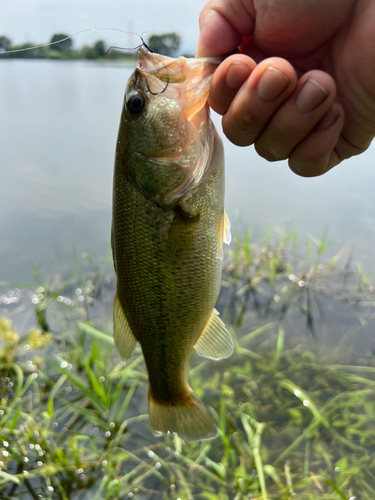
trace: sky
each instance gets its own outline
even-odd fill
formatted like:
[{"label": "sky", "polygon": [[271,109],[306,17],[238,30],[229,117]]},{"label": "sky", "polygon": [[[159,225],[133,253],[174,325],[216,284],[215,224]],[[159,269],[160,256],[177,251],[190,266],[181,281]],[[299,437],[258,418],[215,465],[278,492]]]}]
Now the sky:
[{"label": "sky", "polygon": [[[205,3],[205,0],[0,0],[0,36],[4,35],[11,39],[13,45],[29,42],[37,43],[47,43],[54,33],[64,33],[71,34],[84,29],[103,27],[117,28],[127,31],[133,31],[140,34],[147,31],[146,40],[149,35],[176,32],[182,37],[182,52],[194,53],[198,38],[198,16]],[[99,39],[104,39],[108,45],[119,45],[123,46],[134,45],[138,44],[138,39],[134,36],[107,31],[89,33],[83,33],[73,38],[74,47],[78,48],[85,44],[91,45]]]}]

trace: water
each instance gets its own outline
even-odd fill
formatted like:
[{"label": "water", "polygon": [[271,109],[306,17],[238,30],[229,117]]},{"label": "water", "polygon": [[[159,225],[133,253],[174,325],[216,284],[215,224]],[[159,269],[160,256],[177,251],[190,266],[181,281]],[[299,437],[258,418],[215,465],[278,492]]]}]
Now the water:
[{"label": "water", "polygon": [[[41,271],[49,273],[71,271],[73,250],[94,252],[104,257],[109,251],[113,162],[117,132],[125,85],[131,71],[129,67],[73,61],[33,61],[9,60],[0,62],[0,173],[0,280],[25,281],[32,279],[31,259]],[[292,173],[285,162],[271,164],[257,156],[252,148],[237,148],[225,140],[227,172],[226,207],[233,226],[241,218],[237,226],[253,227],[255,237],[259,237],[272,225],[282,227],[288,219],[300,235],[301,243],[311,234],[320,237],[327,226],[331,243],[330,256],[346,244],[354,248],[354,261],[361,261],[370,275],[375,276],[375,265],[372,256],[375,245],[375,200],[373,195],[375,155],[374,146],[361,156],[350,159],[321,178],[303,179]],[[220,128],[220,116],[213,118]]]},{"label": "water", "polygon": [[[104,257],[109,251],[113,159],[124,88],[132,68],[94,63],[14,60],[0,62],[0,280],[24,282],[33,279],[30,262],[34,260],[39,270],[52,274],[72,274],[73,252],[89,251]],[[285,381],[296,379],[323,406],[331,394],[353,392],[353,410],[337,405],[337,417],[333,418],[336,448],[332,451],[332,463],[347,454],[352,458],[353,450],[340,445],[336,428],[342,421],[343,435],[357,446],[357,433],[347,437],[347,422],[358,417],[359,430],[367,433],[364,448],[370,458],[373,453],[373,417],[363,416],[362,411],[372,412],[373,391],[358,389],[361,380],[345,372],[341,378],[348,384],[339,385],[342,381],[333,369],[326,370],[324,365],[353,363],[370,368],[374,318],[372,310],[367,304],[346,308],[325,294],[312,292],[312,309],[319,341],[329,335],[329,350],[320,341],[316,344],[306,325],[308,292],[303,288],[293,292],[295,313],[282,321],[287,341],[291,337],[326,355],[321,366],[302,348],[296,353],[286,351],[281,360],[280,369],[272,379],[268,365],[259,368],[259,358],[252,356],[246,364],[237,357],[230,358],[216,369],[210,363],[201,378],[205,401],[218,409],[219,389],[216,382],[227,374],[222,393],[229,399],[230,389],[236,393],[231,407],[233,423],[239,401],[245,402],[259,382],[259,392],[252,403],[260,419],[281,438],[275,442],[272,432],[264,437],[272,463],[277,454],[306,429],[308,399],[299,404],[287,397]],[[270,225],[283,226],[288,219],[298,232],[302,241],[312,234],[319,237],[327,226],[332,244],[327,254],[332,255],[344,245],[353,245],[355,260],[360,260],[370,275],[374,276],[375,268],[373,261],[375,206],[373,195],[375,149],[348,161],[320,179],[302,179],[290,172],[285,162],[270,164],[258,157],[252,148],[240,149],[226,142],[227,183],[226,206],[233,225],[242,229],[252,225],[255,239],[261,236]],[[283,302],[281,291],[284,281],[274,293],[274,301],[268,304],[268,295],[259,294],[255,308],[255,296],[246,299],[250,305],[241,325],[233,315],[235,289],[228,300],[228,287],[217,304],[229,324],[236,324],[242,337],[271,321],[280,319]],[[11,316],[19,332],[25,333],[35,322],[31,291],[18,302],[0,310]],[[114,282],[112,273],[101,281],[91,320],[103,317],[105,326],[111,315]],[[125,433],[121,447],[159,446],[142,419],[142,432]],[[130,410],[138,415],[146,412],[147,387],[140,384]],[[252,455],[240,450],[247,437],[235,431],[228,435],[238,456],[244,455],[243,465],[249,461]],[[268,331],[244,346],[265,356]],[[55,335],[56,349],[64,351],[63,344],[58,344],[62,322],[53,324],[54,315],[48,311],[47,321]],[[355,336],[353,360],[340,344],[350,330]],[[81,308],[76,289],[84,284],[76,282],[65,291]],[[220,460],[220,441],[214,441],[208,458]],[[76,399],[79,390],[69,379],[64,390]],[[105,380],[110,380],[112,350],[108,349],[106,364]],[[179,463],[179,452],[172,449],[173,459],[165,458],[169,468]],[[297,457],[305,465],[311,449],[306,446]],[[15,437],[9,449],[28,436],[23,432]],[[115,476],[128,472],[129,463],[125,461]],[[331,436],[322,433],[322,440],[332,448]],[[93,498],[92,489],[85,494],[79,490],[79,498]],[[61,421],[57,430],[70,438]],[[72,366],[68,357],[59,367]],[[162,459],[172,450],[163,446]],[[83,310],[73,308],[72,319]],[[279,384],[282,371],[285,379],[282,389]],[[21,350],[26,361],[32,355]],[[18,362],[28,374],[31,368]],[[51,307],[63,306],[58,299]],[[66,318],[69,314],[63,309],[59,312]],[[41,351],[47,363],[52,359]],[[297,390],[293,390],[296,397],[304,396]],[[290,404],[295,411],[293,415],[288,413]],[[238,295],[237,302],[241,307],[242,295]],[[149,483],[153,490],[162,486]],[[77,418],[77,433],[82,431]],[[257,384],[251,381],[252,371]],[[153,456],[147,455],[152,466]],[[275,351],[276,342],[269,347]],[[68,398],[64,391],[58,395]],[[76,430],[72,424],[72,436]]]}]

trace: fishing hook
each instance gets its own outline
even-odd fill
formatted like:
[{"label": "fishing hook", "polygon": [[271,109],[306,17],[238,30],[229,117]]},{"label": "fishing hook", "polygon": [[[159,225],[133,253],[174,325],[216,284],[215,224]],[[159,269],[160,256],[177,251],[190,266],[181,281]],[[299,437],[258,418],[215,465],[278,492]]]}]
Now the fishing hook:
[{"label": "fishing hook", "polygon": [[146,85],[149,92],[153,95],[157,95],[161,94],[165,92],[169,84],[169,79],[167,79],[167,82],[165,88],[160,92],[155,93],[151,91],[147,82],[146,80]]}]

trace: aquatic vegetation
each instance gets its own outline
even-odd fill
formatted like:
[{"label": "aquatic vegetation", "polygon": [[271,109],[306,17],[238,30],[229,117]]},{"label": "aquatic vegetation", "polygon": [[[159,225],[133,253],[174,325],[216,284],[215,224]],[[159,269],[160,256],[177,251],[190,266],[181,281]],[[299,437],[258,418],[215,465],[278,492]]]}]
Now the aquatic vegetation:
[{"label": "aquatic vegetation", "polygon": [[375,488],[375,357],[366,339],[373,329],[374,290],[370,283],[346,268],[340,271],[336,266],[339,255],[322,265],[321,242],[313,242],[305,257],[298,256],[293,232],[276,237],[274,232],[265,242],[251,243],[250,233],[243,239],[237,237],[230,256],[225,258],[222,290],[218,305],[235,341],[234,357],[215,363],[195,355],[191,360],[188,378],[193,389],[208,405],[219,430],[219,438],[206,442],[185,442],[176,435],[157,438],[152,434],[147,414],[147,373],[139,347],[126,363],[120,361],[114,350],[110,317],[115,287],[113,276],[102,272],[100,265],[91,270],[78,271],[64,283],[55,280],[37,283],[30,292],[19,286],[16,291],[7,286],[2,297],[19,296],[19,301],[7,304],[1,301],[0,338],[0,490],[2,499],[121,500],[129,498],[231,499],[372,499]]}]

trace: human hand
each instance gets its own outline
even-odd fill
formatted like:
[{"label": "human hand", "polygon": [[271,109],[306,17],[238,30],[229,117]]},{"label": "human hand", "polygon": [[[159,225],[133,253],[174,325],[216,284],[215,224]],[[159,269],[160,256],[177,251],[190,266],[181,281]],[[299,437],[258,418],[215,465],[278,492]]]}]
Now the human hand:
[{"label": "human hand", "polygon": [[230,141],[239,146],[254,144],[258,154],[270,161],[289,159],[289,166],[296,173],[303,176],[321,175],[345,159],[363,152],[368,148],[375,134],[375,0],[369,0],[249,0],[209,0],[200,15],[200,35],[196,56],[223,56],[239,48],[240,53],[229,56],[223,61],[214,74],[211,85],[209,103],[214,110],[223,116],[222,123],[224,132]]}]

